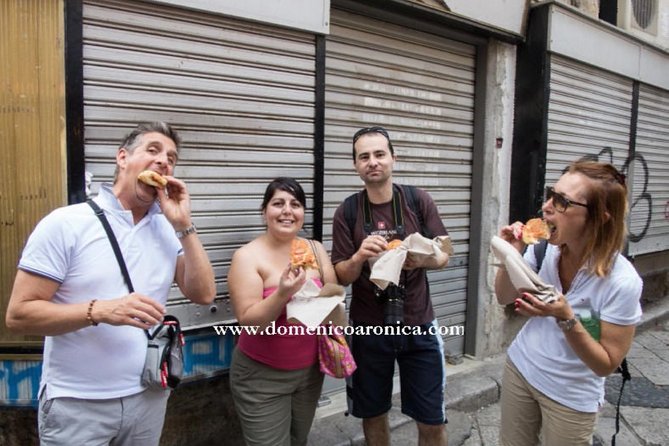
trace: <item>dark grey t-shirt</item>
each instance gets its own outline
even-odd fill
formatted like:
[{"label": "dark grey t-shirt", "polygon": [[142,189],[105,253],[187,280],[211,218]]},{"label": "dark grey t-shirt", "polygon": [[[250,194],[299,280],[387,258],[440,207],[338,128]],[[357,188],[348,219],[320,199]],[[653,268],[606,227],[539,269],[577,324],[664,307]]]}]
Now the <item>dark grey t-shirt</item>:
[{"label": "dark grey t-shirt", "polygon": [[[361,190],[358,194],[358,212],[354,230],[352,235],[344,216],[344,204],[342,203],[335,212],[333,224],[333,237],[332,260],[333,264],[350,259],[367,236],[364,230],[364,220],[362,211],[363,195]],[[349,317],[358,324],[383,325],[383,304],[377,301],[375,295],[375,285],[369,280],[370,268],[366,262],[359,277],[352,285],[352,299]],[[431,322],[434,318],[434,312],[428,295],[425,268],[401,273],[405,275],[407,295],[405,299],[404,310],[405,325],[417,325]],[[371,203],[372,217],[372,234],[384,236],[387,240],[402,239],[412,233],[421,231],[418,219],[408,206],[406,199],[402,197],[405,234],[403,238],[398,235],[395,227],[392,209],[392,201],[376,205]],[[425,225],[431,232],[431,236],[448,235],[432,199],[424,190],[416,189],[416,197],[418,206],[422,213]]]}]

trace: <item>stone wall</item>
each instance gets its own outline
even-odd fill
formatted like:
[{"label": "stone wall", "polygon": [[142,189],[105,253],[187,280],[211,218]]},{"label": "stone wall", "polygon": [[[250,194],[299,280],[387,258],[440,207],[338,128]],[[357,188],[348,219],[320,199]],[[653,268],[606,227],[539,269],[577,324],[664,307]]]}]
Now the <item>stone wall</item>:
[{"label": "stone wall", "polygon": [[26,408],[4,407],[0,409],[0,445],[7,446],[37,446],[39,442],[37,435],[37,423],[36,410],[32,408]]},{"label": "stone wall", "polygon": [[167,413],[160,446],[176,446],[180,445],[197,446],[207,446],[216,444],[235,445],[243,445],[241,429],[239,422],[232,400],[229,384],[229,378],[227,374],[201,381],[185,384],[177,389],[169,399]]},{"label": "stone wall", "polygon": [[651,305],[665,298],[669,298],[669,250],[659,252],[641,255],[631,260],[635,267],[644,280],[644,286],[642,296],[642,305]]}]

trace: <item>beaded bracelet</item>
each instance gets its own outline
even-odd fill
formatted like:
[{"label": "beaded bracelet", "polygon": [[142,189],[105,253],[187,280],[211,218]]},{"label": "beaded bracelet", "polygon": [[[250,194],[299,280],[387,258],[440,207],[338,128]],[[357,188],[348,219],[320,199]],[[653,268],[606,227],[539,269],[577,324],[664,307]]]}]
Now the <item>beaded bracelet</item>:
[{"label": "beaded bracelet", "polygon": [[92,313],[93,307],[97,299],[92,299],[89,304],[86,317],[87,320],[91,326],[97,326],[99,322],[94,321],[92,317]]}]

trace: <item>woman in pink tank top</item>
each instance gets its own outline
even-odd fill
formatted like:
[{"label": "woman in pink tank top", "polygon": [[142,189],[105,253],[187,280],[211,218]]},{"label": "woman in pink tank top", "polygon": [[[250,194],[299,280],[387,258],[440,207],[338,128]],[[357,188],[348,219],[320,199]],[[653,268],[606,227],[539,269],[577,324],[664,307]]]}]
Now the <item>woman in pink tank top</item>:
[{"label": "woman in pink tank top", "polygon": [[328,255],[321,243],[314,241],[315,254],[320,269],[292,268],[290,264],[291,244],[303,227],[306,202],[304,191],[298,182],[291,178],[281,177],[272,181],[266,189],[261,208],[266,227],[265,233],[240,248],[234,254],[228,276],[228,283],[232,307],[239,324],[257,329],[256,335],[244,330],[240,336],[233,356],[230,374],[231,390],[247,444],[261,445],[305,445],[323,383],[323,376],[318,367],[317,335],[295,334],[295,330],[289,330],[285,307],[295,293],[309,280],[319,285],[330,282],[336,283],[336,276]]}]

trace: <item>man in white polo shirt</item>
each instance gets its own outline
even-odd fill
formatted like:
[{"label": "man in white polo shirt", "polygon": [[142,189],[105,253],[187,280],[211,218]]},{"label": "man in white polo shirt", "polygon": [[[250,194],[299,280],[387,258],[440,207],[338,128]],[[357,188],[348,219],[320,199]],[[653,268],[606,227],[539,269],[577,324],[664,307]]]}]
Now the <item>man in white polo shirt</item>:
[{"label": "man in white polo shirt", "polygon": [[[130,295],[103,226],[88,204],[82,203],[56,209],[39,222],[29,239],[21,257],[6,317],[7,326],[16,333],[45,336],[43,368],[39,394],[38,424],[41,445],[89,444],[158,445],[169,391],[146,389],[139,383],[148,344],[143,330],[161,321],[171,283],[176,282],[185,296],[195,303],[206,304],[214,301],[215,289],[213,270],[192,221],[189,195],[185,184],[172,176],[178,157],[179,136],[167,123],[140,124],[125,139],[116,153],[116,171],[114,184],[103,184],[95,201],[104,212],[121,248],[135,291]],[[138,181],[136,176],[144,170],[154,170],[167,178],[167,189],[158,189]]]}]

